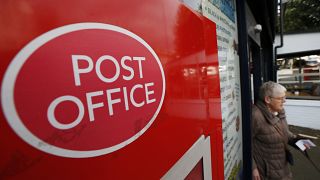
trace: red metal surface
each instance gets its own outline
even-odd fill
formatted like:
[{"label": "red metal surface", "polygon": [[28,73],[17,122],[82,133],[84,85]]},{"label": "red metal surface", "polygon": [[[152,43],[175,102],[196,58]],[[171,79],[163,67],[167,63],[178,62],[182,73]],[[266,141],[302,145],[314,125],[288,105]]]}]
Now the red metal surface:
[{"label": "red metal surface", "polygon": [[[111,1],[97,0],[93,1],[77,0],[64,1],[63,3],[38,1],[2,0],[0,4],[0,55],[1,59],[0,74],[1,83],[8,66],[16,54],[29,42],[40,35],[48,31],[64,25],[83,22],[97,22],[115,25],[126,29],[134,33],[143,39],[155,50],[161,61],[166,76],[166,93],[162,108],[158,116],[150,128],[139,138],[127,146],[112,153],[92,158],[67,158],[51,155],[34,148],[23,141],[9,126],[1,108],[0,115],[0,179],[12,178],[17,179],[109,179],[160,179],[201,135],[211,136],[212,161],[213,179],[223,179],[222,131],[221,126],[220,94],[215,24],[187,8],[177,0],[151,0]],[[31,107],[33,102],[29,102]]]},{"label": "red metal surface", "polygon": [[203,171],[204,173],[203,164],[202,160],[201,159],[191,171],[185,179],[186,180],[203,180],[204,178]]}]

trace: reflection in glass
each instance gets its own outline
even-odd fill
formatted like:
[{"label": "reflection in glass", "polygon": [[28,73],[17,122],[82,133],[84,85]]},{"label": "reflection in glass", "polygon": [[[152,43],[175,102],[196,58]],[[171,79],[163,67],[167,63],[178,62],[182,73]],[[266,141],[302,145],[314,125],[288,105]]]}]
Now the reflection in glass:
[{"label": "reflection in glass", "polygon": [[287,94],[288,98],[301,99],[320,99],[320,55],[310,55],[308,56],[293,57],[289,58],[277,59],[277,63],[278,67],[277,78],[278,82],[283,85],[287,88],[288,92]]}]

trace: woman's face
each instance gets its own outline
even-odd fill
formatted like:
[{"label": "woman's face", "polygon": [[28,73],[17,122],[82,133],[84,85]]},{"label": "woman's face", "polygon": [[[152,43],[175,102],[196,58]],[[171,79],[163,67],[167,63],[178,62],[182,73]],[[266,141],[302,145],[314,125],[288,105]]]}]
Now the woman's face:
[{"label": "woman's face", "polygon": [[286,100],[286,96],[285,92],[278,92],[273,94],[275,95],[271,97],[269,97],[268,101],[270,102],[267,102],[270,109],[274,112],[278,112],[282,111],[284,107],[283,107]]}]

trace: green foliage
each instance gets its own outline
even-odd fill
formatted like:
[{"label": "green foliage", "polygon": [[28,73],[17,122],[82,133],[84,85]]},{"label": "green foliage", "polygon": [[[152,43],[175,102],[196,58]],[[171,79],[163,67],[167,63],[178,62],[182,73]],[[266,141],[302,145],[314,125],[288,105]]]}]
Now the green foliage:
[{"label": "green foliage", "polygon": [[320,30],[320,0],[292,0],[287,3],[285,11],[284,22],[284,33],[310,32],[319,32]]}]

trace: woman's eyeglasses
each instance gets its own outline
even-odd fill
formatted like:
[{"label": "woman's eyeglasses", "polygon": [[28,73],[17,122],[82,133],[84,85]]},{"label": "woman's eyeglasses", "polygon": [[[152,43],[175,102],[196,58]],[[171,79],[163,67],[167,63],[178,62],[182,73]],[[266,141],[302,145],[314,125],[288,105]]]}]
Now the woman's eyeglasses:
[{"label": "woman's eyeglasses", "polygon": [[275,99],[281,101],[285,101],[286,100],[286,96],[282,96],[284,97],[271,97],[269,98]]}]

